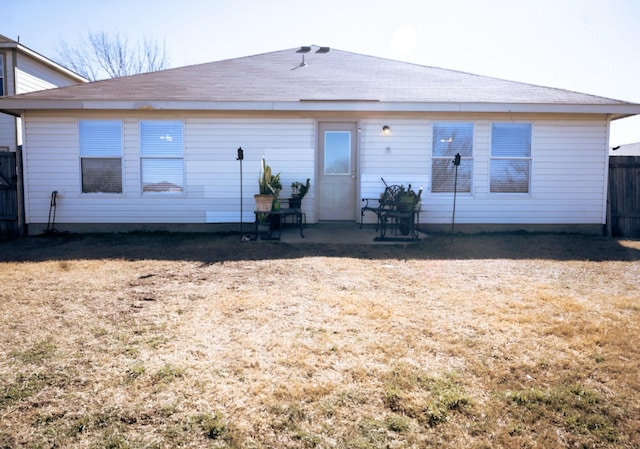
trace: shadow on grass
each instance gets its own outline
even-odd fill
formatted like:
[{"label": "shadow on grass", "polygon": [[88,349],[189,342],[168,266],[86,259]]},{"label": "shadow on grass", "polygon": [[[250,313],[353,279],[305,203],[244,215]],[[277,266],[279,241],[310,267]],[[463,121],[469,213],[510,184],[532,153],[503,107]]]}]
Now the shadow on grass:
[{"label": "shadow on grass", "polygon": [[12,262],[87,259],[164,260],[195,261],[208,264],[242,260],[267,260],[299,258],[312,256],[357,258],[374,260],[383,259],[463,260],[468,259],[511,259],[515,260],[534,259],[593,261],[640,261],[640,242],[619,240],[603,237],[574,234],[497,233],[452,236],[441,234],[429,235],[417,243],[385,245],[361,244],[303,244],[255,241],[243,242],[238,233],[193,233],[135,232],[123,234],[60,234],[43,237],[28,237],[0,244],[0,261]]}]

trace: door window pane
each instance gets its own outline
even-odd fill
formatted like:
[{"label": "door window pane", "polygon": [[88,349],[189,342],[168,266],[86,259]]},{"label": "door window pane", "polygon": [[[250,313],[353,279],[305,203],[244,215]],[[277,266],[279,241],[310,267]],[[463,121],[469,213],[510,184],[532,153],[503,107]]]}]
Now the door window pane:
[{"label": "door window pane", "polygon": [[350,174],[351,166],[351,133],[347,131],[325,131],[324,174]]}]

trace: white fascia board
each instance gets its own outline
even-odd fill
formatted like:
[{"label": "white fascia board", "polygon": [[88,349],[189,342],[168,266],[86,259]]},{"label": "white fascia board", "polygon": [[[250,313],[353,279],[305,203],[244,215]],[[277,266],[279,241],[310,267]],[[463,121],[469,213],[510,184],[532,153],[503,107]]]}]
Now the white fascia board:
[{"label": "white fascia board", "polygon": [[41,110],[175,110],[222,111],[276,111],[280,112],[293,111],[322,112],[461,112],[510,113],[571,113],[594,114],[611,114],[611,118],[615,119],[640,114],[640,104],[534,104],[512,103],[430,103],[363,101],[315,101],[311,100],[299,101],[269,102],[164,101],[143,101],[65,100],[23,99],[6,97],[0,100],[0,109],[8,111]]},{"label": "white fascia board", "polygon": [[367,111],[376,112],[464,112],[527,113],[574,113],[597,114],[611,114],[617,116],[627,116],[640,114],[640,104],[583,105],[579,104],[525,104],[515,103],[505,104],[483,103],[422,103],[400,102],[360,101],[327,101],[273,102],[220,102],[198,101],[149,101],[145,102],[111,101],[84,101],[82,109],[104,109],[179,110],[250,111],[297,111],[322,112],[326,111],[349,112]]},{"label": "white fascia board", "polygon": [[606,114],[635,115],[640,113],[640,104],[550,104],[528,103],[421,103],[401,102],[354,102],[304,101],[295,109],[309,111],[317,110],[356,111],[366,110],[371,111],[396,112],[519,112],[523,113]]},{"label": "white fascia board", "polygon": [[587,105],[565,104],[532,104],[512,103],[508,104],[492,103],[388,103],[377,101],[325,101],[243,102],[181,101],[146,101],[142,102],[112,101],[84,101],[82,109],[112,109],[171,110],[228,111],[272,111],[287,112],[291,111],[318,112],[332,111],[339,112],[482,112],[581,114],[610,114],[617,118],[640,114],[640,104]]}]

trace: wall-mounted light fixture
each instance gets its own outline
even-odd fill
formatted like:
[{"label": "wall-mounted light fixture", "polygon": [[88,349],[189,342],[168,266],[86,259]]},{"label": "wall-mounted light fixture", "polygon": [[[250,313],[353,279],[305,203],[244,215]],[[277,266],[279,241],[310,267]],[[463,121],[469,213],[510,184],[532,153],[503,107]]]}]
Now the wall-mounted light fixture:
[{"label": "wall-mounted light fixture", "polygon": [[389,126],[385,125],[382,128],[383,134],[385,135],[389,135],[391,131]]}]

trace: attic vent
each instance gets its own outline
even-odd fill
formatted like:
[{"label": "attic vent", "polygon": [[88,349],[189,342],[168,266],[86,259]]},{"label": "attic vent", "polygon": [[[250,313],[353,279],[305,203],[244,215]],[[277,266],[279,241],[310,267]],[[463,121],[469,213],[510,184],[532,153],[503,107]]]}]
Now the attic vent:
[{"label": "attic vent", "polygon": [[315,52],[318,53],[328,53],[330,51],[330,47],[319,47],[319,49]]},{"label": "attic vent", "polygon": [[311,51],[311,47],[309,46],[301,46],[299,50],[297,50],[297,53],[307,53]]}]

